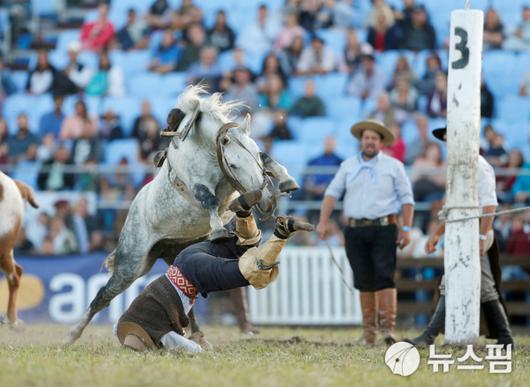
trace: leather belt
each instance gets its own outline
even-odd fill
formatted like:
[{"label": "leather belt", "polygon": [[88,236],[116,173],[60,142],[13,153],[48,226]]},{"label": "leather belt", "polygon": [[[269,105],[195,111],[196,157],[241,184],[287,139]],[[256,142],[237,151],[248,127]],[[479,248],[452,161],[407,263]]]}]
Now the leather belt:
[{"label": "leather belt", "polygon": [[347,225],[350,227],[355,227],[378,226],[385,226],[395,224],[397,224],[397,217],[394,213],[390,215],[374,219],[361,218],[359,219],[352,218],[348,218]]}]

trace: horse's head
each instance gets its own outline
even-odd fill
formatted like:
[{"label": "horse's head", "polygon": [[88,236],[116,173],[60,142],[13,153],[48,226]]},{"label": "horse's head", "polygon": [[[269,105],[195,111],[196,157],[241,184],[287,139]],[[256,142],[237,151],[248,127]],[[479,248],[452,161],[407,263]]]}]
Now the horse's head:
[{"label": "horse's head", "polygon": [[184,143],[189,142],[208,150],[212,157],[217,163],[224,175],[222,181],[230,183],[231,187],[242,193],[258,189],[262,190],[262,199],[259,206],[261,210],[268,212],[273,210],[275,203],[274,189],[266,172],[260,153],[260,149],[250,135],[250,115],[247,115],[242,125],[230,120],[229,116],[241,106],[241,102],[222,102],[220,94],[214,94],[208,97],[204,97],[204,89],[192,85],[180,97],[178,107],[182,113],[178,118],[179,122],[169,126],[174,128],[172,133],[174,146],[170,146],[169,159],[176,150],[178,141]]}]

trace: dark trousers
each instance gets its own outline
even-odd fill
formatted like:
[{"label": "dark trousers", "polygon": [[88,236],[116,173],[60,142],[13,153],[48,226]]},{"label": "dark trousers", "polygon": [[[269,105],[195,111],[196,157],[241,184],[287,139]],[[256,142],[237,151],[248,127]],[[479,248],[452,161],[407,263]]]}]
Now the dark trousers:
[{"label": "dark trousers", "polygon": [[398,230],[396,225],[382,226],[346,227],[344,231],[346,252],[350,264],[353,271],[354,279],[354,287],[361,291],[373,292],[384,289],[395,287],[394,278],[396,266],[396,243]]}]

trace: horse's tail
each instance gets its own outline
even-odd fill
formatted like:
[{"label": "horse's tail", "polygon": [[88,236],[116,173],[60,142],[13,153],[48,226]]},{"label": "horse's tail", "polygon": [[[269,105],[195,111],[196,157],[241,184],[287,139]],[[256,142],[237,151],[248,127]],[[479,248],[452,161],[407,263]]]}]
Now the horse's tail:
[{"label": "horse's tail", "polygon": [[33,208],[39,208],[39,206],[36,201],[33,194],[33,190],[27,185],[24,183],[20,181],[14,180],[14,182],[18,188],[23,199],[27,201]]},{"label": "horse's tail", "polygon": [[104,260],[103,265],[108,271],[112,273],[114,270],[114,266],[115,254],[116,250],[114,250],[107,256],[108,257]]}]

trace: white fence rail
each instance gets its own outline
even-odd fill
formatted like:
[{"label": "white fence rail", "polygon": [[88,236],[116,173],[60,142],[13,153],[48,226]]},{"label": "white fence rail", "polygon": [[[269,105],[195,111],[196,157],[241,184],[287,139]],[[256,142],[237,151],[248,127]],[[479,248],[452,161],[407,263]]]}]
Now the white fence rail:
[{"label": "white fence rail", "polygon": [[[287,247],[282,252],[280,262],[280,273],[276,281],[264,289],[259,290],[249,287],[250,318],[256,324],[307,325],[348,325],[361,323],[361,315],[358,290],[353,294],[342,282],[340,270],[332,263],[328,248],[316,247]],[[333,253],[346,276],[346,280],[353,288],[353,276],[343,248],[334,248]]]}]

